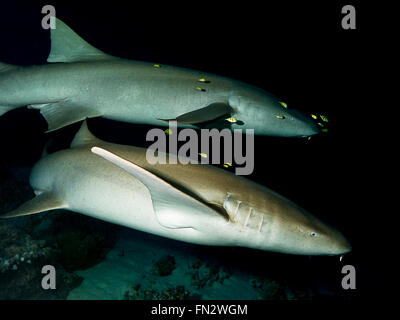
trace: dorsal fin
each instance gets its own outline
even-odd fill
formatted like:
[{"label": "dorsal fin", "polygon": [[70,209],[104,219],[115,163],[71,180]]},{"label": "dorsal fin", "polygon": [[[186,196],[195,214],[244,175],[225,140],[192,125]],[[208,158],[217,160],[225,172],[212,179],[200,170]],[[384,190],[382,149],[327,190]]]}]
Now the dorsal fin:
[{"label": "dorsal fin", "polygon": [[56,18],[56,28],[51,30],[51,50],[47,62],[64,62],[87,61],[94,60],[117,59],[114,57],[106,54],[92,46],[84,40],[63,22],[60,19]]},{"label": "dorsal fin", "polygon": [[94,136],[89,130],[86,119],[84,120],[79,130],[72,141],[70,147],[73,148],[81,145],[93,143],[97,143],[101,142],[101,140]]}]

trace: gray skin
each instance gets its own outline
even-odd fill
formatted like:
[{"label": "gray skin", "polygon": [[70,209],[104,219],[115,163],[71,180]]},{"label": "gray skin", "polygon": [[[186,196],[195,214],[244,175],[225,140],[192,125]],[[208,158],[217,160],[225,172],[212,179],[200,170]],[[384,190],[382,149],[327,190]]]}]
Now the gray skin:
[{"label": "gray skin", "polygon": [[340,232],[316,218],[289,200],[258,184],[222,169],[207,165],[193,164],[149,164],[146,159],[146,149],[104,142],[92,136],[84,124],[76,136],[70,149],[59,151],[42,158],[32,169],[30,183],[37,196],[17,209],[1,217],[7,218],[61,208],[77,212],[113,223],[165,237],[197,244],[225,246],[239,246],[284,253],[304,255],[338,255],[350,252],[351,246]]},{"label": "gray skin", "polygon": [[[101,116],[110,119],[127,122],[166,126],[166,120],[177,119],[180,126],[187,127],[209,127],[239,129],[255,129],[255,134],[288,137],[300,137],[318,134],[318,129],[311,119],[295,110],[285,108],[278,99],[263,90],[238,81],[215,75],[187,69],[117,58],[106,54],[89,45],[61,21],[57,18],[57,28],[51,31],[51,50],[48,61],[60,63],[26,67],[17,67],[0,63],[0,115],[12,109],[28,105],[31,108],[39,109],[48,123],[48,132],[89,117]],[[179,117],[197,110],[201,110],[183,119]],[[224,120],[232,117],[236,119],[234,123]],[[213,106],[208,109],[201,109],[209,106]]]}]

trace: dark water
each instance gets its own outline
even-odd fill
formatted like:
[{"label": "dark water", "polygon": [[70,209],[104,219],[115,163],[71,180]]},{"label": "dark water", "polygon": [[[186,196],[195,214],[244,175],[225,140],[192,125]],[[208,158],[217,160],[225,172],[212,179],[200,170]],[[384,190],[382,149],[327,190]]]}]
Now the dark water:
[{"label": "dark water", "polygon": [[[306,257],[275,254],[245,249],[215,248],[182,245],[184,252],[214,266],[242,271],[260,281],[261,298],[278,299],[327,299],[350,300],[382,294],[383,279],[376,262],[385,260],[375,230],[380,228],[374,201],[384,190],[377,190],[371,179],[378,176],[370,166],[366,170],[362,165],[369,160],[376,141],[365,129],[363,121],[371,101],[363,96],[366,78],[360,52],[364,53],[364,32],[357,30],[350,34],[340,29],[340,5],[318,6],[314,3],[287,10],[284,6],[234,8],[227,14],[225,9],[198,5],[194,10],[169,6],[144,6],[73,5],[62,0],[53,3],[57,10],[57,15],[94,46],[115,56],[181,66],[231,77],[259,86],[306,113],[325,114],[329,116],[329,132],[308,140],[255,137],[255,171],[249,178],[277,191],[343,232],[353,245],[353,251],[340,262],[338,257]],[[75,271],[88,269],[101,263],[123,234],[131,232],[131,238],[148,236],[74,214],[56,213],[52,218],[42,215],[0,222],[2,245],[0,256],[7,250],[21,254],[28,245],[39,253],[31,259],[31,264],[18,264],[19,269],[7,271],[7,279],[0,272],[0,299],[65,299],[72,288],[77,288],[84,280]],[[0,191],[1,211],[5,212],[33,196],[28,184],[29,170],[40,157],[45,143],[51,138],[53,150],[67,148],[80,124],[76,124],[45,135],[46,123],[37,111],[20,108],[0,117],[1,156],[0,161]],[[41,2],[17,2],[1,4],[0,36],[1,40],[0,61],[21,65],[45,63],[49,49],[49,34],[40,28]],[[115,143],[146,146],[145,136],[150,127],[116,122],[103,119],[94,119],[89,122],[92,132],[101,139]],[[41,264],[50,262],[58,267],[64,277],[56,294],[43,291],[37,284],[40,279],[38,268]],[[341,286],[341,268],[348,263],[357,269],[357,290],[343,290]],[[173,241],[150,236],[149,249],[162,247],[174,253],[180,245]],[[239,298],[241,288],[236,289]]]}]

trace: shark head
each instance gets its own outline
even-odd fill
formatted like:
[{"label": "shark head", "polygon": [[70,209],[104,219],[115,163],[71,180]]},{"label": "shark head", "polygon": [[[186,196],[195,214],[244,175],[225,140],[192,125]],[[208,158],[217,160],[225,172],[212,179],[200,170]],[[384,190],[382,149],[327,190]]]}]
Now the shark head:
[{"label": "shark head", "polygon": [[[228,194],[225,198],[223,206],[230,218],[230,224],[236,231],[232,233],[237,245],[261,250],[300,255],[343,255],[351,250],[350,244],[340,232],[311,214],[291,201],[269,189],[252,184],[246,184]],[[247,190],[252,190],[251,194]]]},{"label": "shark head", "polygon": [[279,245],[279,252],[290,253],[308,255],[341,255],[351,251],[351,246],[347,240],[339,231],[316,218],[306,213],[300,212],[295,213],[291,212],[288,220],[281,216],[277,224],[279,230],[280,230],[279,234],[276,234],[274,239]]},{"label": "shark head", "polygon": [[285,103],[274,97],[265,91],[254,87],[249,86],[246,90],[240,89],[238,92],[232,93],[229,99],[229,104],[235,111],[235,117],[239,120],[232,124],[232,129],[254,129],[256,135],[261,135],[291,137],[307,137],[313,135],[318,134],[319,130],[311,118],[298,111],[293,109],[289,109]]},{"label": "shark head", "polygon": [[261,241],[260,243],[261,249],[276,251],[284,253],[288,253],[306,255],[341,255],[351,251],[351,246],[347,239],[336,229],[312,215],[292,202],[278,195],[273,195],[275,201],[269,201],[268,208],[263,207],[265,220],[270,223],[271,228],[265,227],[265,230],[260,230]]}]

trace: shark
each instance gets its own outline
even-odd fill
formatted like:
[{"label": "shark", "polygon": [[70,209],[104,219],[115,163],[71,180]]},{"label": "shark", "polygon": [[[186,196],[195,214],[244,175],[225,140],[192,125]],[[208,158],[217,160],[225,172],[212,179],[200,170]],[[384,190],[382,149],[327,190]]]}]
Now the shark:
[{"label": "shark", "polygon": [[52,131],[88,118],[99,117],[125,122],[161,126],[167,126],[169,120],[176,120],[181,127],[208,128],[253,129],[255,134],[288,137],[308,137],[320,132],[311,118],[295,109],[287,108],[287,104],[264,90],[240,81],[216,75],[184,68],[119,58],[105,53],[87,43],[62,21],[57,18],[55,29],[50,29],[51,47],[47,64],[21,67],[0,62],[0,116],[13,109],[26,106],[38,110],[48,123],[47,131]]},{"label": "shark", "polygon": [[72,141],[70,148],[54,152],[43,157],[31,169],[30,184],[36,196],[12,211],[1,215],[1,218],[10,218],[57,209],[63,209],[76,212],[112,223],[168,238],[200,245],[242,247],[298,255],[343,255],[351,250],[351,246],[343,234],[333,227],[325,223],[291,201],[264,186],[220,168],[205,164],[150,164],[146,159],[146,149],[137,147],[110,143],[98,139],[89,130],[85,121]]}]

